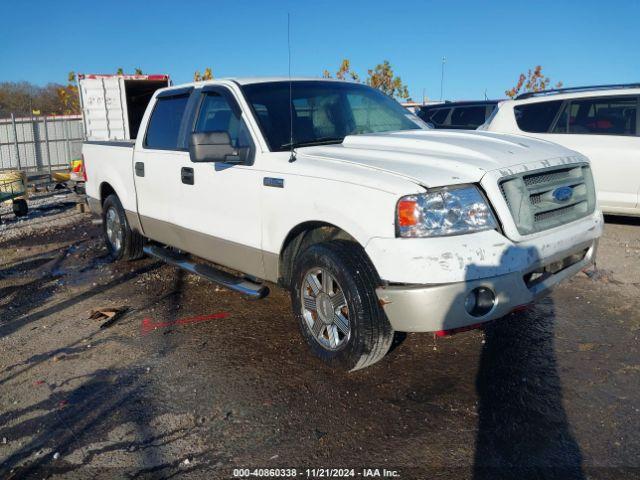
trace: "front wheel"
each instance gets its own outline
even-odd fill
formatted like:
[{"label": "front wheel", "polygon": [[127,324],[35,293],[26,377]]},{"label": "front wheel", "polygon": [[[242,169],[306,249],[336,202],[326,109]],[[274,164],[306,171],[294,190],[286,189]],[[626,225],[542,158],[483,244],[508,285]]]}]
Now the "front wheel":
[{"label": "front wheel", "polygon": [[303,336],[309,345],[313,353],[332,366],[352,371],[370,366],[385,356],[391,346],[394,332],[379,303],[375,290],[379,282],[378,276],[362,248],[353,242],[343,241],[331,241],[313,245],[306,250],[296,259],[291,290],[292,304]]},{"label": "front wheel", "polygon": [[115,260],[134,260],[143,257],[143,250],[144,238],[137,232],[131,229],[128,223],[125,212],[117,196],[114,193],[105,199],[102,210],[103,230],[106,245],[110,255]]}]

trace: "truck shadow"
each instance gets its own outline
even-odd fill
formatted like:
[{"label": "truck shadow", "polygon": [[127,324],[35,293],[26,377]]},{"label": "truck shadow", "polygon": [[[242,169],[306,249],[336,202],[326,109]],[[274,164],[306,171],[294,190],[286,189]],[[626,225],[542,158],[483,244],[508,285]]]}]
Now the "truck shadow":
[{"label": "truck shadow", "polygon": [[[166,429],[159,433],[150,423],[160,410],[153,403],[153,394],[149,379],[143,367],[123,368],[105,368],[71,379],[75,386],[71,389],[62,388],[63,384],[43,384],[36,387],[47,390],[48,394],[46,398],[28,407],[10,409],[0,414],[0,434],[19,446],[1,460],[0,473],[1,478],[46,478],[51,475],[67,475],[86,466],[96,457],[125,452],[129,456],[138,458],[129,472],[134,477],[152,472],[159,474],[177,470],[179,461],[165,457],[163,448],[186,437],[190,433],[182,428]],[[113,478],[123,476],[124,470],[116,464],[93,470]],[[62,459],[56,462],[52,461],[54,453],[58,453]],[[114,435],[120,428],[128,433]]]},{"label": "truck shadow", "polygon": [[0,322],[0,337],[5,337],[32,323],[62,311],[79,303],[90,299],[122,284],[142,274],[155,270],[162,265],[158,262],[153,262],[124,273],[105,284],[95,286],[81,293],[34,312],[31,311],[43,304],[56,291],[56,285],[52,282],[58,277],[54,276],[37,279],[26,285],[6,287],[5,291],[1,291],[2,295],[15,295],[19,293],[27,296],[27,302],[23,297],[21,307],[10,312],[2,313],[2,322]]},{"label": "truck shadow", "polygon": [[[483,328],[485,337],[476,378],[476,389],[478,397],[478,427],[475,450],[473,476],[474,480],[519,479],[537,479],[580,480],[585,478],[582,468],[582,454],[572,434],[567,416],[562,404],[562,388],[557,365],[554,344],[555,311],[552,297],[546,297],[536,303],[536,307],[486,324]],[[482,277],[482,267],[476,266],[469,270]],[[502,261],[514,252],[506,251]]]}]

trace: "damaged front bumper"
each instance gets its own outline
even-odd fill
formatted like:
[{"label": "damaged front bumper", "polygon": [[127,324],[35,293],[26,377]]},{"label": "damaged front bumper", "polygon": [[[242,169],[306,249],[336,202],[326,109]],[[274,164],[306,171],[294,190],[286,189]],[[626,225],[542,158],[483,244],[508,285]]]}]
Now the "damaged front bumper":
[{"label": "damaged front bumper", "polygon": [[[396,261],[394,265],[382,259],[385,255],[379,248],[382,243],[373,240],[366,249],[386,284],[375,290],[392,327],[397,331],[414,332],[432,332],[462,328],[502,317],[521,306],[525,305],[546,294],[558,283],[594,263],[598,239],[602,232],[602,215],[598,212],[593,216],[517,244],[509,241],[497,231],[440,239],[436,242],[427,243],[430,239],[419,239],[428,255],[416,253],[416,245],[397,238],[395,253]],[[479,289],[494,297],[489,308],[469,313],[469,299]],[[409,263],[401,263],[397,256],[410,256]],[[439,251],[433,247],[444,246],[442,240],[448,241],[447,249]],[[385,270],[385,266],[392,267],[399,274]],[[384,251],[392,252],[390,244],[385,244]],[[394,277],[402,280],[391,281]]]}]

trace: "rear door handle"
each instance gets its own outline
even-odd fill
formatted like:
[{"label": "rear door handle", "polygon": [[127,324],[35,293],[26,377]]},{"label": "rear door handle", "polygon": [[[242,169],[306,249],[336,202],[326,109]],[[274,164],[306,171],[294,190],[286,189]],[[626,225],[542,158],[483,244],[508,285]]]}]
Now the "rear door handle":
[{"label": "rear door handle", "polygon": [[181,180],[183,184],[192,185],[194,185],[194,172],[193,168],[187,167],[182,167],[181,172]]},{"label": "rear door handle", "polygon": [[145,172],[144,163],[142,162],[136,162],[135,165],[135,172],[136,176],[140,177],[144,177],[145,176]]}]

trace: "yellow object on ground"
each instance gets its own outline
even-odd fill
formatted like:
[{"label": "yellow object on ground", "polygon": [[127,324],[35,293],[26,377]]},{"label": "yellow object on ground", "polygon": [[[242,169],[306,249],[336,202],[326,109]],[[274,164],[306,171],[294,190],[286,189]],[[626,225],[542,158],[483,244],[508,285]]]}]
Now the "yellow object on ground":
[{"label": "yellow object on ground", "polygon": [[69,181],[71,176],[70,173],[66,172],[54,172],[52,176],[53,176],[53,180],[56,182],[65,182]]},{"label": "yellow object on ground", "polygon": [[26,175],[24,172],[15,170],[9,170],[0,172],[0,191],[6,193],[21,194],[14,198],[22,198],[26,200],[28,197],[28,192],[26,187],[27,183]]}]

